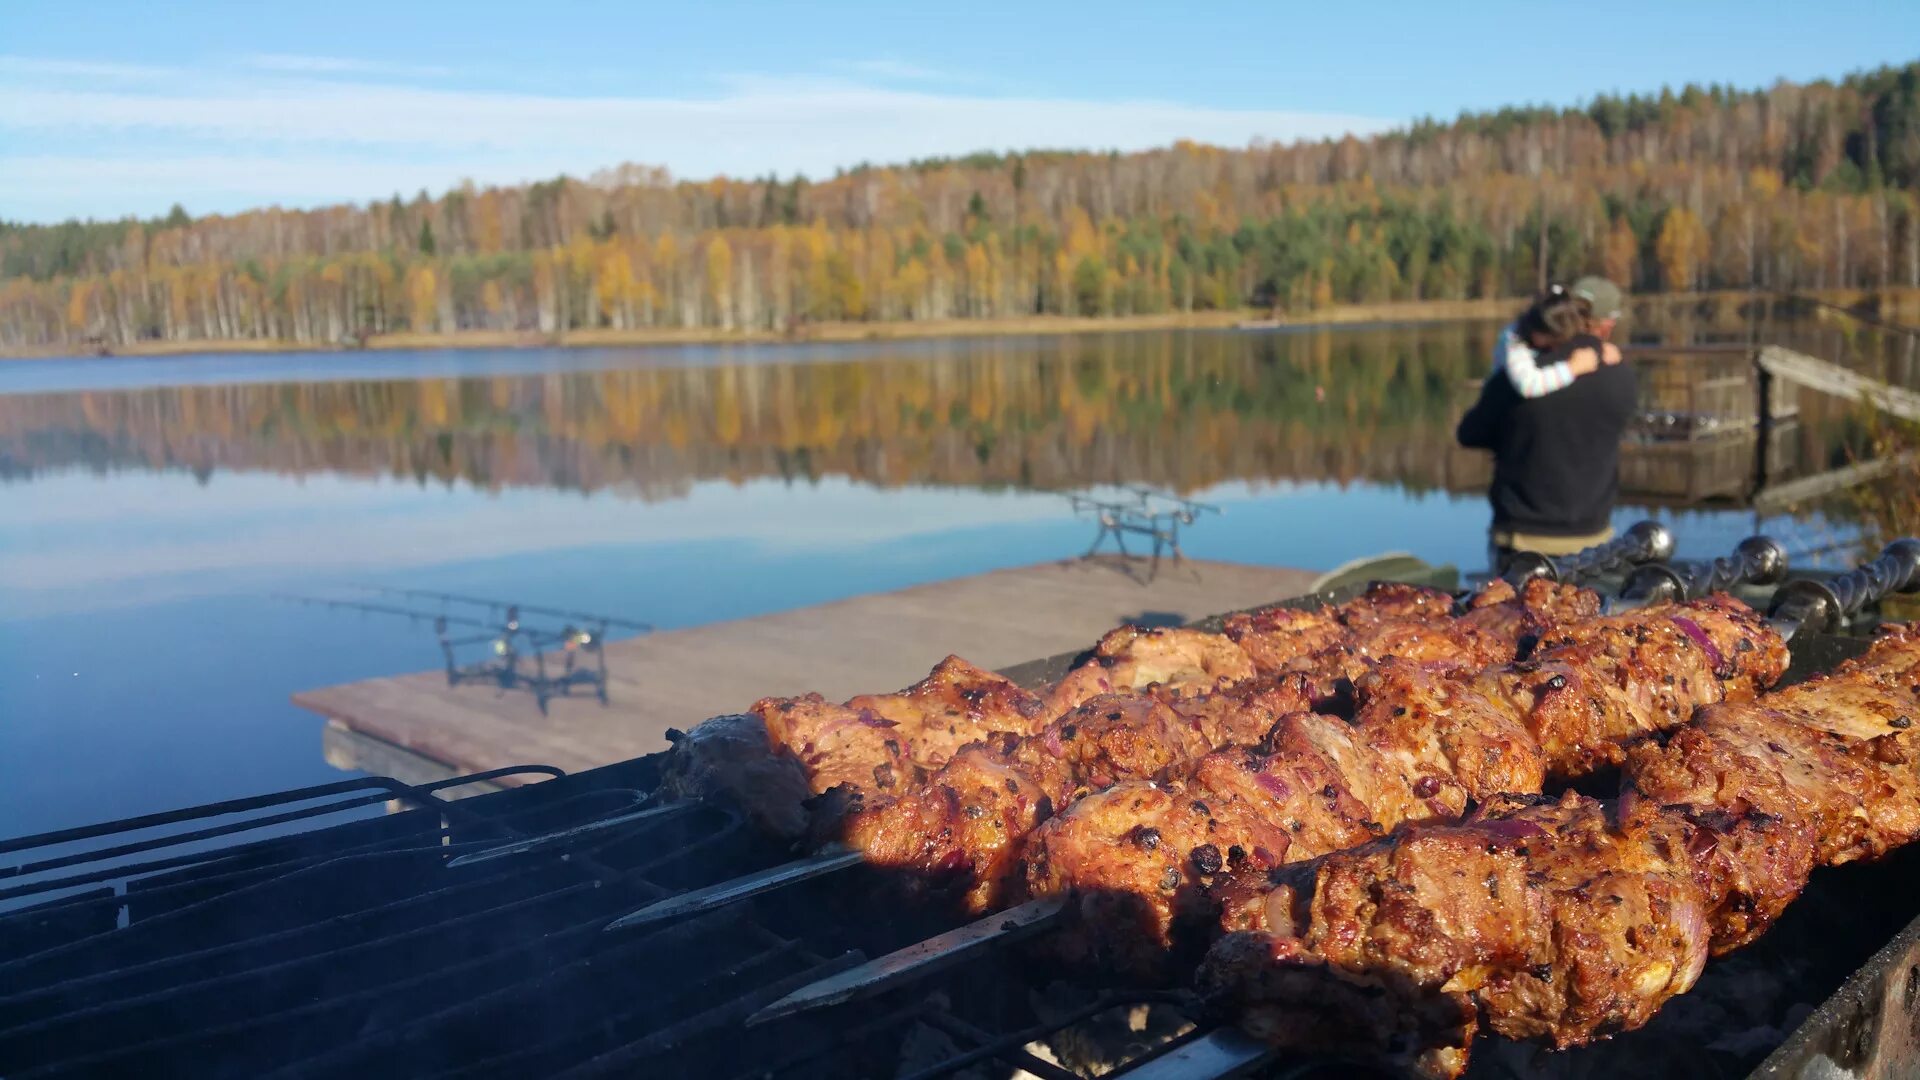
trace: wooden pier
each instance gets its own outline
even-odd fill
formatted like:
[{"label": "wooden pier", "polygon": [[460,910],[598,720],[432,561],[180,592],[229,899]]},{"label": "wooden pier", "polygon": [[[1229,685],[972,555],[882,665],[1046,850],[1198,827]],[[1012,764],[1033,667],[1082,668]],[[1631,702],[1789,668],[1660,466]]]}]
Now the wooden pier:
[{"label": "wooden pier", "polygon": [[328,718],[328,760],[338,766],[388,773],[396,758],[421,767],[444,766],[450,775],[534,762],[575,771],[662,750],[668,727],[686,728],[710,716],[742,710],[760,697],[817,691],[834,700],[908,686],[950,652],[986,668],[998,668],[1091,645],[1105,631],[1126,621],[1170,626],[1307,592],[1317,576],[1310,571],[1191,560],[1161,567],[1150,579],[1140,562],[1103,557],[1002,570],[784,612],[612,642],[607,647],[609,704],[603,706],[589,695],[552,699],[543,717],[530,693],[471,683],[451,687],[442,670],[380,678],[298,693],[293,701]]}]

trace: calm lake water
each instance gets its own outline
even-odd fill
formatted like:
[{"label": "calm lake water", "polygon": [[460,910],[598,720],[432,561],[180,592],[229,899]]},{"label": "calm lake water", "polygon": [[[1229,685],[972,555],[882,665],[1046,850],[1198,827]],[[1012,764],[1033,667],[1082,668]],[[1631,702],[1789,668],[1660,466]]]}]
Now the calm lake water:
[{"label": "calm lake water", "polygon": [[[1176,489],[1224,508],[1193,525],[1184,544],[1192,557],[1318,568],[1394,549],[1473,570],[1483,562],[1487,513],[1472,463],[1449,449],[1462,386],[1484,373],[1493,325],[1261,333],[1187,332],[822,346],[279,355],[0,363],[0,834],[16,834],[341,778],[322,758],[319,720],[288,702],[296,690],[440,664],[430,627],[402,617],[300,604],[290,595],[429,606],[366,589],[381,585],[504,598],[681,627],[1080,553],[1094,533],[1054,491],[1123,483]],[[1749,510],[1626,507],[1622,523],[1654,514],[1676,522],[1685,553],[1722,554],[1756,525]],[[1822,520],[1766,523],[1817,547]]]}]

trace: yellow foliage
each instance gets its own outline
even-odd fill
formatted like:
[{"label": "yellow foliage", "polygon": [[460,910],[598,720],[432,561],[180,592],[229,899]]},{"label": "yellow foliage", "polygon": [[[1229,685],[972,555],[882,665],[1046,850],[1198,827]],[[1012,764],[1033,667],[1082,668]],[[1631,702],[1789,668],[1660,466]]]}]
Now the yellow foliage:
[{"label": "yellow foliage", "polygon": [[721,326],[732,326],[733,257],[731,248],[724,236],[716,236],[709,243],[706,250],[706,280],[709,299],[718,315]]},{"label": "yellow foliage", "polygon": [[74,283],[70,291],[66,317],[68,325],[75,331],[85,331],[89,324],[89,303],[92,291],[91,280],[83,279]]},{"label": "yellow foliage", "polygon": [[436,328],[437,321],[437,298],[438,288],[436,276],[432,268],[424,265],[417,265],[408,271],[406,286],[410,307],[410,327],[416,332],[429,332]]},{"label": "yellow foliage", "polygon": [[1655,254],[1662,271],[1663,283],[1667,288],[1684,291],[1693,288],[1703,264],[1709,241],[1704,227],[1697,216],[1684,206],[1677,206],[1670,209],[1665,216],[1655,245]]}]

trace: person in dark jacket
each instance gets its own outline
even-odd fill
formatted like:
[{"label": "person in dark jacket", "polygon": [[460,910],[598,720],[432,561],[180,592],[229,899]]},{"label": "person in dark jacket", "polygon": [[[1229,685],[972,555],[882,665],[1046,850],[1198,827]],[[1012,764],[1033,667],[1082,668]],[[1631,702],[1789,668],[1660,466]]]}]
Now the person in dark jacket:
[{"label": "person in dark jacket", "polygon": [[[1492,451],[1496,462],[1489,497],[1494,517],[1490,531],[1490,569],[1497,571],[1514,551],[1527,550],[1549,555],[1567,554],[1610,538],[1610,520],[1618,490],[1619,447],[1637,404],[1637,381],[1630,365],[1607,362],[1561,389],[1541,397],[1523,398],[1506,375],[1497,371],[1484,382],[1479,398],[1460,422],[1455,436],[1462,446]],[[1592,331],[1597,323],[1590,299],[1558,293],[1556,303],[1574,306],[1576,317],[1569,323],[1563,311],[1552,322],[1578,330],[1553,344],[1541,358],[1543,363],[1556,362],[1583,348],[1604,352],[1605,342]]]}]

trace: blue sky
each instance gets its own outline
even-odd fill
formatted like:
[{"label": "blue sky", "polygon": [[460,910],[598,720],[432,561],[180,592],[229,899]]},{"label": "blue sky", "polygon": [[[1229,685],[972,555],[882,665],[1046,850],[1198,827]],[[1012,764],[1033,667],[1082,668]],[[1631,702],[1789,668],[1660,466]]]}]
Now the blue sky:
[{"label": "blue sky", "polygon": [[[270,204],[309,206],[475,182],[509,183],[633,162],[668,167],[675,175],[831,173],[835,166],[989,148],[1073,146],[1132,149],[1188,137],[1227,145],[1380,130],[1413,118],[1524,101],[1574,103],[1602,91],[1650,90],[1691,80],[1748,86],[1829,76],[1920,55],[1920,3],[1472,4],[1161,4],[583,3],[473,0],[457,3],[37,3],[0,4],[0,217],[22,221],[161,213],[176,200],[198,214]],[[1585,26],[1592,36],[1577,58],[1563,48]]]}]

